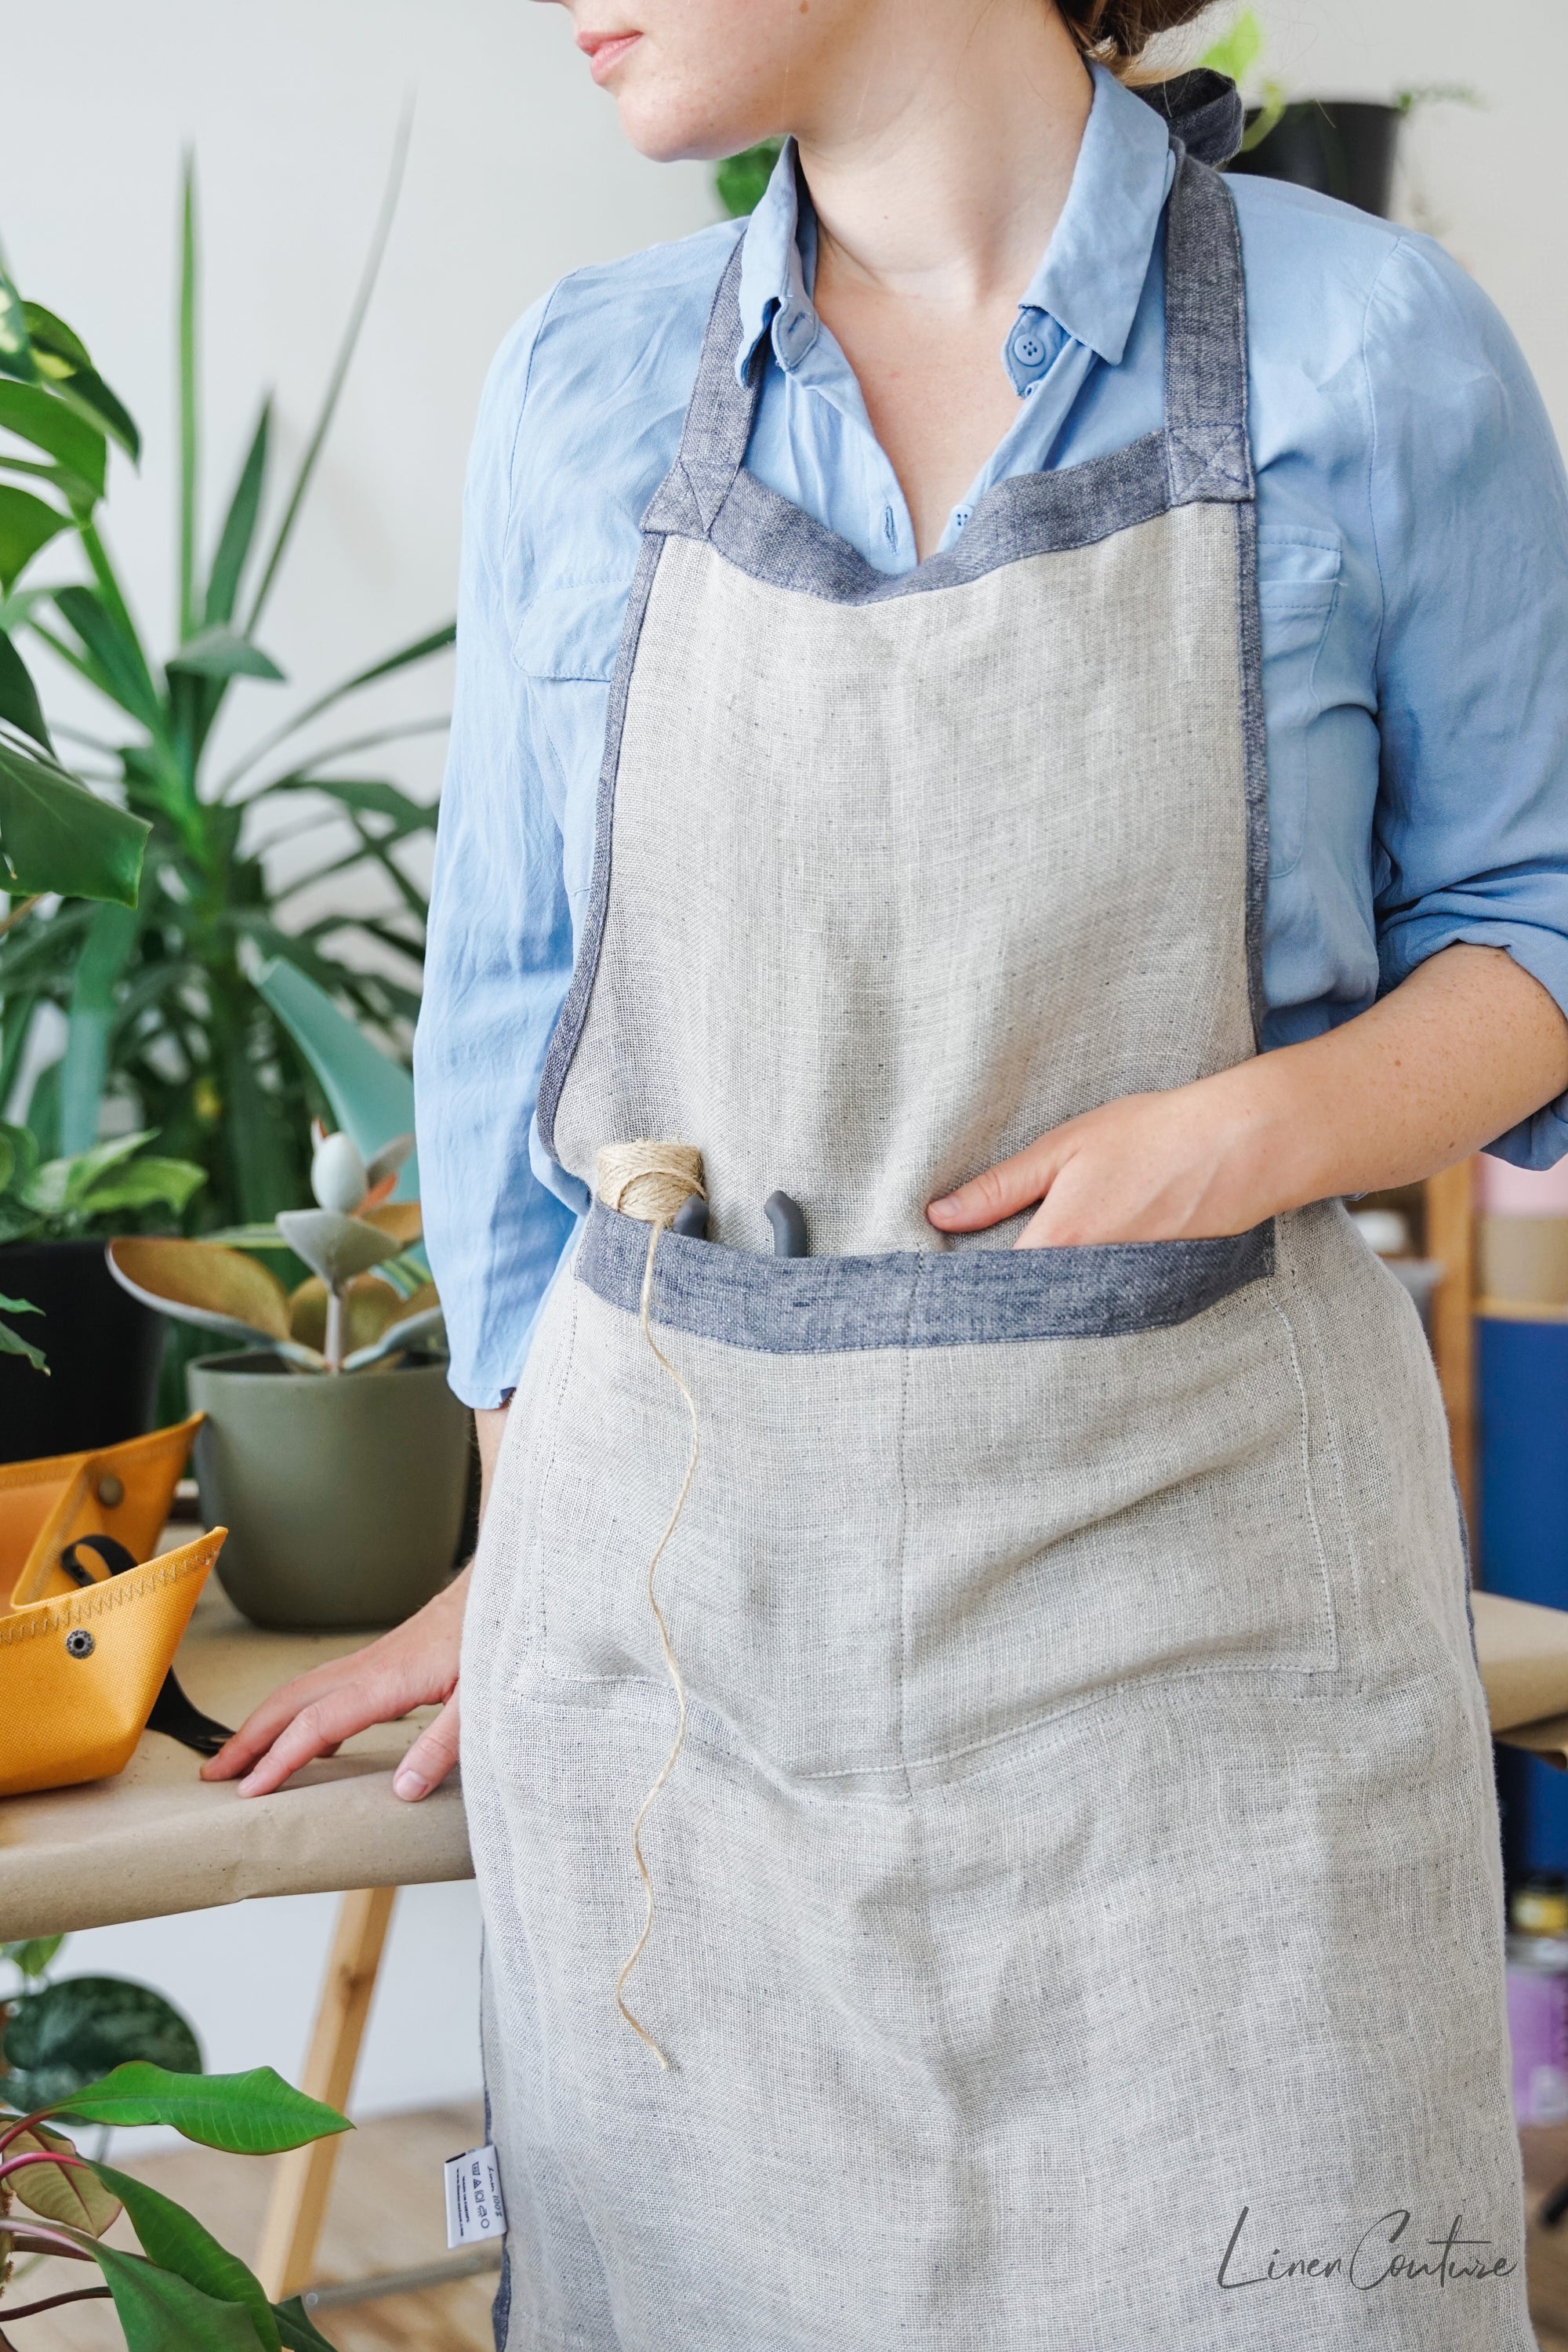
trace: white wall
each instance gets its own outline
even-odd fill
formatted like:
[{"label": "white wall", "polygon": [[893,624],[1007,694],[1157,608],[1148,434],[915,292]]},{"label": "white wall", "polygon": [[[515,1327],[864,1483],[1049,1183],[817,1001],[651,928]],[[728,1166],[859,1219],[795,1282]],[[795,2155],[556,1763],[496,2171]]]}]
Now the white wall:
[{"label": "white wall", "polygon": [[[696,227],[714,213],[701,169],[650,167],[621,147],[609,101],[593,89],[561,12],[520,0],[78,0],[68,9],[0,0],[6,110],[0,152],[0,231],[23,289],[69,317],[142,420],[150,445],[142,479],[116,483],[111,522],[150,622],[161,625],[172,603],[170,292],[178,151],[193,142],[201,166],[208,289],[208,374],[216,478],[226,488],[262,384],[277,385],[283,446],[298,450],[367,241],[395,123],[407,93],[418,100],[412,166],[387,272],[313,509],[265,639],[300,687],[313,690],[450,611],[464,451],[485,362],[512,318],[563,269]],[[1516,0],[1501,44],[1479,0],[1261,0],[1280,75],[1303,93],[1386,97],[1401,87],[1463,81],[1487,98],[1486,111],[1433,109],[1413,129],[1405,205],[1439,231],[1504,309],[1538,372],[1560,431],[1568,436],[1568,208],[1561,192],[1561,106],[1568,78],[1568,10],[1562,0]],[[119,1969],[163,1985],[197,2018],[214,2064],[299,2067],[331,1905],[311,1898],[83,1936],[70,1952],[74,1968]],[[362,2109],[456,2095],[478,2086],[473,2005],[478,1921],[471,1888],[419,1891],[403,1899],[361,2084]],[[433,793],[440,755],[427,745],[398,771]],[[440,707],[435,680],[398,698],[409,711]]]}]

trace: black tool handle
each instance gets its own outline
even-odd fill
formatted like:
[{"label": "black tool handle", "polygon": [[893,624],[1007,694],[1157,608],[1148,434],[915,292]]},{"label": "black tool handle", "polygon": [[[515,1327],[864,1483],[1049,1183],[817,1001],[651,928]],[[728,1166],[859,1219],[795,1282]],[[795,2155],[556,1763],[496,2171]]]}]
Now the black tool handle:
[{"label": "black tool handle", "polygon": [[804,1258],[810,1254],[804,1212],[798,1202],[782,1191],[775,1191],[764,1203],[764,1213],[773,1229],[775,1257]]}]

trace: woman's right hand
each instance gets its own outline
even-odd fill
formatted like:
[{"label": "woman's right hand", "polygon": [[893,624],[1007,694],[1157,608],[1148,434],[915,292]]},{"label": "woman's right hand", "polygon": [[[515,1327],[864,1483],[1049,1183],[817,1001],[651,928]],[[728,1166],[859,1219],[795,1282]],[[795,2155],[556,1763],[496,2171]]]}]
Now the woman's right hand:
[{"label": "woman's right hand", "polygon": [[468,1569],[414,1616],[358,1652],[313,1668],[273,1693],[201,1769],[208,1781],[240,1778],[240,1796],[268,1795],[310,1759],[333,1754],[344,1740],[374,1725],[401,1719],[419,1706],[438,1703],[443,1710],[413,1743],[394,1778],[395,1794],[410,1802],[424,1797],[451,1772],[458,1760],[458,1667],[463,1616],[471,1569]]}]

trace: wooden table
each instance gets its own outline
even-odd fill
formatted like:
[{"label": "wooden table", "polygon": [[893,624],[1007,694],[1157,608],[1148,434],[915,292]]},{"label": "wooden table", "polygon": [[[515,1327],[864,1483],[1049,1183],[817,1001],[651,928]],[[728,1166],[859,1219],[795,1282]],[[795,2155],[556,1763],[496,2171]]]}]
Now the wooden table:
[{"label": "wooden table", "polygon": [[[414,1806],[392,1796],[392,1772],[432,1709],[395,1725],[379,1727],[347,1742],[337,1757],[310,1765],[270,1798],[240,1799],[233,1783],[204,1783],[194,1754],[158,1734],[145,1734],[127,1771],[117,1780],[0,1802],[0,1943],[277,1895],[353,1890],[343,1895],[300,2087],[340,2109],[348,2100],[397,1886],[470,1878],[472,1874],[461,1797],[455,1780]],[[363,1633],[269,1635],[247,1625],[213,1581],[202,1597],[175,1663],[183,1685],[197,1707],[233,1727],[280,1682],[363,1643]],[[270,2296],[279,2300],[310,2285],[339,2143],[335,2136],[281,2159],[256,2266]]]}]

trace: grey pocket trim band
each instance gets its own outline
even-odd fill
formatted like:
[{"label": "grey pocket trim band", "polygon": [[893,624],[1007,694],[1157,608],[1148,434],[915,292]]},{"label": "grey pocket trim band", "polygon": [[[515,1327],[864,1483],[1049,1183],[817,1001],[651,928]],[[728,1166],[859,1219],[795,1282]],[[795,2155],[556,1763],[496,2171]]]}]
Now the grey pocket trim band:
[{"label": "grey pocket trim band", "polygon": [[[764,1353],[816,1353],[1121,1337],[1179,1326],[1275,1271],[1274,1225],[1270,1221],[1241,1235],[1208,1240],[1021,1251],[1006,1248],[788,1260],[663,1234],[656,1254],[652,1318],[668,1328]],[[607,1304],[637,1314],[647,1249],[647,1226],[595,1202],[575,1261],[574,1276]]]}]

